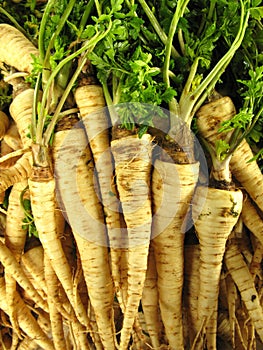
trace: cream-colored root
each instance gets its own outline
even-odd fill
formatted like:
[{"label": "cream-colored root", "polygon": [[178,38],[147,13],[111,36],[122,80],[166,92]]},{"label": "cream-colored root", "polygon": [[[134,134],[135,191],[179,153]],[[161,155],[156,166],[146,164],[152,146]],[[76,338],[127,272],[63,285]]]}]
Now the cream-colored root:
[{"label": "cream-colored root", "polygon": [[227,299],[228,307],[229,321],[230,327],[231,343],[234,348],[235,348],[235,344],[236,332],[235,333],[236,325],[236,315],[235,317],[236,310],[236,306],[238,298],[237,294],[237,290],[233,280],[230,275],[227,275],[226,278]]},{"label": "cream-colored root", "polygon": [[159,297],[160,309],[165,330],[166,335],[171,349],[183,349],[184,345],[183,334],[182,309],[182,296],[184,265],[184,238],[186,219],[190,203],[193,197],[195,187],[197,182],[199,171],[199,163],[189,164],[177,164],[165,162],[157,160],[154,165],[154,169],[152,179],[152,187],[154,211],[152,231],[153,243],[158,278],[157,282]]},{"label": "cream-colored root", "polygon": [[251,161],[254,155],[247,141],[243,140],[239,146],[234,152],[230,162],[230,169],[233,175],[236,179],[246,190],[252,199],[263,212],[263,176],[258,164],[255,160]]},{"label": "cream-colored root", "polygon": [[96,321],[95,314],[94,310],[89,299],[87,308],[88,310],[88,315],[90,320],[91,330],[90,335],[92,340],[92,344],[96,349],[100,350],[104,350],[104,349],[100,336],[98,329],[98,326]]},{"label": "cream-colored root", "polygon": [[251,200],[248,196],[244,196],[243,204],[243,208],[241,214],[242,219],[244,224],[260,242],[263,246],[263,220],[258,211]]},{"label": "cream-colored root", "polygon": [[0,247],[1,255],[0,253],[1,258],[0,260],[4,267],[6,272],[11,275],[13,276],[13,277],[17,282],[28,294],[33,301],[41,308],[46,311],[48,310],[47,304],[45,300],[41,298],[41,297],[35,289],[24,273],[20,265],[17,261],[14,256],[4,243],[0,241]]},{"label": "cream-colored root", "polygon": [[126,245],[128,248],[128,289],[127,298],[124,315],[123,326],[121,332],[120,349],[126,349],[128,345],[132,331],[143,289],[147,267],[148,252],[150,240],[152,216],[151,209],[150,186],[151,159],[152,153],[151,136],[146,134],[140,139],[135,135],[112,141],[111,146],[115,164],[116,182],[123,213],[127,228],[127,238]]},{"label": "cream-colored root", "polygon": [[261,263],[263,259],[263,245],[258,241],[260,240],[254,239],[256,240],[256,244],[254,241],[255,248],[254,246],[254,251],[251,263],[250,262],[249,268],[251,275],[254,280],[254,281],[256,285],[256,281],[257,277],[258,277],[260,281],[260,285],[263,278]]},{"label": "cream-colored root", "polygon": [[200,108],[196,114],[197,118],[197,124],[198,130],[201,134],[204,137],[214,145],[217,140],[221,140],[223,139],[227,142],[231,136],[232,132],[228,133],[219,133],[218,131],[221,126],[221,122],[231,119],[236,113],[236,109],[232,100],[228,96],[224,96],[224,97],[204,105]]},{"label": "cream-colored root", "polygon": [[[22,331],[26,334],[37,343],[40,347],[47,348],[50,350],[55,350],[52,342],[47,335],[38,324],[34,317],[29,309],[23,301],[18,293],[16,293],[15,298],[15,302],[17,310],[17,315],[18,323]],[[6,297],[4,278],[0,278],[0,292],[1,296],[0,301],[0,307],[8,316],[9,310],[7,302],[7,295]]]},{"label": "cream-colored root", "polygon": [[219,311],[218,315],[217,334],[219,338],[224,340],[225,341],[229,344],[231,344],[232,343],[231,338],[231,332],[230,323],[227,312],[223,311]]},{"label": "cream-colored root", "polygon": [[27,336],[28,337],[24,337],[22,341],[18,344],[17,349],[18,350],[35,350],[38,346],[36,342],[36,341],[31,338]]},{"label": "cream-colored root", "polygon": [[91,149],[96,169],[96,173],[99,185],[99,193],[105,215],[105,219],[107,227],[107,233],[109,238],[109,242],[111,254],[111,265],[112,275],[115,286],[116,294],[122,308],[124,307],[123,293],[128,293],[122,289],[127,286],[121,284],[122,265],[118,264],[122,258],[122,254],[124,249],[122,241],[123,231],[121,228],[120,205],[114,185],[114,176],[113,161],[110,146],[109,123],[105,108],[106,106],[102,87],[98,85],[86,85],[77,88],[75,92],[75,99],[79,109],[80,113],[88,138],[89,145]]},{"label": "cream-colored root", "polygon": [[30,147],[32,140],[29,136],[30,130],[30,126],[32,122],[32,113],[34,97],[34,89],[29,88],[25,90],[20,93],[15,97],[10,105],[10,113],[12,117],[15,122],[24,148]]},{"label": "cream-colored root", "polygon": [[[90,344],[88,339],[86,330],[84,326],[77,322],[73,322],[71,325],[72,329],[72,335],[74,338],[74,345],[76,346],[76,350],[89,350],[93,349],[93,343],[92,345]],[[96,347],[96,349],[100,350],[100,347]]]},{"label": "cream-colored root", "polygon": [[44,262],[45,278],[47,282],[48,280],[47,287],[47,298],[49,309],[49,314],[51,329],[52,338],[56,349],[66,349],[65,336],[63,326],[63,318],[59,311],[57,307],[55,302],[58,298],[53,296],[58,294],[58,290],[59,282],[57,277],[52,267],[49,257],[44,253]]},{"label": "cream-colored root", "polygon": [[[25,189],[27,185],[27,180],[21,182],[15,183],[12,188],[8,198],[8,206],[6,218],[5,244],[10,250],[14,256],[17,261],[20,262],[21,256],[25,246],[27,230],[23,226],[23,220],[25,215],[20,203],[20,198],[21,192]],[[15,308],[14,301],[15,300],[14,295],[16,292],[17,287],[16,282],[12,275],[11,275],[6,272],[5,275],[6,291],[9,296],[8,301],[10,309],[10,319],[13,327],[16,332],[20,336],[17,320],[16,314],[17,312]]]},{"label": "cream-colored root", "polygon": [[2,139],[0,143],[1,157],[2,159],[2,157],[10,155],[13,151],[13,148],[12,148],[5,142],[6,141]]},{"label": "cream-colored root", "polygon": [[200,262],[199,257],[200,253],[199,248],[199,244],[195,244],[191,245],[185,245],[184,250],[184,262],[185,260],[184,269],[184,292],[183,297],[186,313],[186,320],[188,328],[188,332],[189,346],[193,345],[194,338],[198,331],[197,327],[198,319],[197,309],[199,292],[199,268]]},{"label": "cream-colored root", "polygon": [[[262,211],[263,209],[263,175],[256,161],[250,161],[254,155],[247,141],[244,139],[236,149],[233,154],[230,160],[230,171],[236,179],[246,190]],[[217,140],[224,139],[227,143],[233,132],[233,131],[226,133],[219,133],[218,131],[223,121],[230,120],[236,113],[235,107],[232,100],[227,96],[210,103],[206,104],[202,107],[201,107],[197,113],[197,127],[202,136],[214,146]]]},{"label": "cream-colored root", "polygon": [[15,123],[11,121],[11,122],[8,129],[3,137],[3,139],[8,146],[13,150],[18,150],[22,148],[23,147],[21,138],[19,134],[18,129]]},{"label": "cream-colored root", "polygon": [[33,63],[32,55],[38,56],[39,54],[38,49],[15,27],[5,23],[0,23],[0,38],[1,42],[0,53],[0,61],[12,67],[15,67],[18,71],[31,73],[33,67],[32,63]]},{"label": "cream-colored root", "polygon": [[[110,270],[107,235],[103,211],[96,188],[96,181],[94,173],[94,166],[91,153],[87,143],[85,135],[82,129],[75,128],[75,129],[57,132],[54,143],[54,148],[55,170],[57,182],[57,187],[60,193],[62,209],[64,210],[76,241],[80,257],[82,267],[90,299],[95,315],[101,340],[104,345],[105,349],[115,349],[116,344],[115,333],[115,329],[113,319],[113,303],[114,293],[112,280]],[[71,160],[73,156],[75,161]]]},{"label": "cream-colored root", "polygon": [[148,264],[142,297],[142,302],[143,314],[145,319],[147,330],[150,336],[151,344],[153,348],[159,348],[161,344],[162,339],[162,329],[163,327],[160,316],[159,304],[159,300],[157,286],[157,275],[156,266],[152,244],[151,243],[148,258]]},{"label": "cream-colored root", "polygon": [[[56,219],[55,214],[56,208],[55,191],[56,189],[54,177],[50,175],[42,181],[37,177],[32,177],[28,180],[30,192],[32,211],[37,231],[45,252],[49,257],[53,268],[56,273],[58,278],[64,289],[75,312],[77,317],[82,324],[86,326],[88,325],[88,320],[85,308],[82,303],[76,302],[73,292],[73,283],[71,270],[62,247],[56,226]],[[36,169],[37,173],[33,175],[37,176],[40,169]],[[43,208],[45,213],[43,216]]]},{"label": "cream-colored root", "polygon": [[[86,85],[77,88],[75,92],[75,99],[79,109],[80,113],[88,138],[89,145],[92,153],[96,169],[96,175],[98,179],[99,189],[98,194],[102,203],[105,216],[105,220],[107,227],[107,233],[109,238],[111,270],[116,295],[124,314],[127,292],[127,276],[124,278],[128,268],[126,257],[127,252],[125,247],[126,243],[124,237],[127,235],[125,227],[122,222],[123,218],[120,212],[120,204],[118,199],[114,182],[114,174],[112,154],[110,146],[109,123],[105,108],[106,106],[102,87],[98,85]],[[134,324],[134,340],[142,337],[142,331],[137,318]]]},{"label": "cream-colored root", "polygon": [[41,245],[34,247],[24,253],[21,258],[21,266],[24,272],[30,280],[41,296],[46,299],[47,292],[45,276],[44,275],[44,253],[43,248]]},{"label": "cream-colored root", "polygon": [[245,262],[241,252],[239,250],[237,245],[232,244],[227,247],[224,260],[227,268],[241,295],[241,297],[245,305],[252,322],[259,337],[263,342],[263,314],[262,307],[260,303],[258,293],[254,285],[254,282],[249,270],[249,268]]},{"label": "cream-colored root", "polygon": [[26,240],[26,229],[22,226],[24,225],[23,220],[25,217],[24,211],[20,203],[20,197],[22,192],[27,186],[27,180],[23,180],[25,181],[18,182],[13,185],[11,191],[9,195],[7,215],[6,220],[5,243],[7,247],[11,250],[17,260],[20,261],[21,255],[24,249],[25,244]]},{"label": "cream-colored root", "polygon": [[193,213],[194,223],[200,246],[200,292],[198,302],[198,328],[203,329],[206,336],[207,346],[211,349],[216,349],[216,326],[218,302],[219,283],[223,258],[225,250],[226,242],[235,224],[236,224],[242,208],[242,202],[243,196],[241,191],[232,191],[220,190],[212,188],[208,188],[207,195],[203,190],[202,186],[197,188],[193,204]]},{"label": "cream-colored root", "polygon": [[20,182],[28,178],[29,178],[31,171],[31,167],[32,161],[31,152],[26,152],[18,159],[14,165],[9,168],[5,169],[3,169],[0,173],[0,192],[4,191],[13,185],[18,182]]}]

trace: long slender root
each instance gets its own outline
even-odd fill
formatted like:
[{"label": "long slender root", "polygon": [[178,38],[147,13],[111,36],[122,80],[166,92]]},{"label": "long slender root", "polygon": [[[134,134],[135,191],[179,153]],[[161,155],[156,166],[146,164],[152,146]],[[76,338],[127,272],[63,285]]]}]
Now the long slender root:
[{"label": "long slender root", "polygon": [[257,333],[263,342],[263,314],[262,307],[260,304],[258,293],[254,285],[253,280],[248,267],[243,258],[242,254],[239,250],[237,245],[232,244],[227,247],[225,254],[225,262],[226,266],[238,289],[240,293],[247,310],[252,321]]}]

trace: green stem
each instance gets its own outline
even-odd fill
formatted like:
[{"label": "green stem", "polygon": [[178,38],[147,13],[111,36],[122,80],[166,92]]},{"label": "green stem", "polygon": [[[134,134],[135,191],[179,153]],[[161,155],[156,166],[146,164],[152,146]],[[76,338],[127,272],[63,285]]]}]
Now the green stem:
[{"label": "green stem", "polygon": [[65,64],[71,61],[76,57],[91,47],[94,46],[93,42],[94,42],[96,38],[98,41],[99,34],[97,34],[97,35],[81,48],[67,57],[61,61],[59,63],[55,69],[51,74],[46,84],[45,89],[43,93],[41,104],[40,112],[39,112],[37,128],[36,133],[36,143],[41,144],[45,120],[45,115],[47,112],[45,107],[51,85],[54,83],[54,79],[61,69]]},{"label": "green stem", "polygon": [[210,154],[212,163],[212,167],[210,175],[214,180],[221,181],[231,182],[231,175],[230,168],[229,164],[231,159],[232,153],[228,153],[226,157],[223,159],[221,159],[217,156],[215,147],[210,144],[205,138],[201,137],[200,138],[201,142],[208,152]]},{"label": "green stem", "polygon": [[[46,87],[43,93],[37,127],[36,132],[36,143],[41,145],[43,141],[43,133],[45,121],[45,115],[47,112],[45,107],[49,92],[49,90],[53,83],[56,76],[64,65],[80,55],[81,54],[86,51],[90,52],[94,48],[98,42],[104,38],[111,29],[112,23],[110,20],[108,27],[106,31],[102,33],[98,33],[84,45],[84,46],[61,61],[60,62],[55,69],[51,74],[47,82]],[[49,128],[48,135],[45,135],[45,144],[49,140],[51,135],[51,131],[54,127],[53,122],[51,127]],[[67,87],[63,95],[64,104],[67,95],[72,87]],[[69,85],[74,83],[74,79],[78,76],[74,74]],[[60,108],[62,107],[62,103],[60,100],[59,107]],[[56,120],[60,111],[59,110],[56,114]]]},{"label": "green stem", "polygon": [[120,95],[121,91],[120,90],[121,82],[120,84],[121,78],[117,78],[115,74],[113,74],[112,77],[112,88],[113,104],[118,104],[120,99]]},{"label": "green stem", "polygon": [[[119,83],[117,88],[116,91],[117,92],[115,96],[114,94],[113,100],[112,98],[108,88],[108,86],[106,82],[103,82],[102,84],[104,96],[105,98],[106,104],[109,108],[109,110],[108,110],[111,123],[112,126],[118,125],[119,121],[119,118],[115,110],[114,106],[118,104],[118,102],[114,101],[114,100],[119,93],[120,88],[121,84]],[[118,100],[118,97],[117,98]]]},{"label": "green stem", "polygon": [[190,93],[193,81],[196,75],[199,63],[200,57],[196,57],[190,69],[190,71],[186,82],[181,95],[181,99],[185,96],[186,96]]},{"label": "green stem", "polygon": [[165,48],[165,59],[163,69],[163,80],[165,84],[166,84],[168,88],[170,86],[169,75],[170,61],[171,57],[172,45],[175,33],[180,19],[183,15],[189,0],[183,0],[181,1],[179,0],[177,4],[176,10],[173,16],[169,29],[168,37],[166,41]]},{"label": "green stem", "polygon": [[125,0],[126,3],[129,8],[132,8],[130,7],[134,6],[134,0],[133,0],[130,2],[129,0]]},{"label": "green stem", "polygon": [[183,56],[185,56],[185,45],[184,41],[183,32],[181,28],[179,28],[178,33],[178,40],[181,52],[182,52]]},{"label": "green stem", "polygon": [[100,17],[102,13],[101,8],[100,2],[97,0],[95,0],[95,4],[98,16],[99,17]]},{"label": "green stem", "polygon": [[[183,15],[189,0],[183,0],[181,1],[179,0],[177,4],[176,10],[173,16],[172,20],[170,24],[168,36],[165,45],[165,58],[163,68],[163,80],[167,87],[167,88],[170,87],[170,62],[172,49],[172,45],[175,33],[180,19]],[[171,125],[170,130],[172,129],[175,122],[176,117],[175,119],[173,116],[178,116],[179,108],[177,100],[174,97],[169,103],[169,109],[171,113]]]},{"label": "green stem", "polygon": [[51,51],[54,46],[54,43],[59,34],[63,28],[66,22],[66,21],[70,14],[75,4],[76,0],[70,0],[60,20],[58,25],[49,42],[45,55],[43,63],[43,75],[45,75],[45,76],[44,80],[42,76],[42,80],[43,88],[44,90],[45,83],[48,78],[50,74],[50,69],[49,71],[50,66],[49,61],[51,55]]},{"label": "green stem", "polygon": [[80,29],[79,36],[80,37],[85,27],[89,17],[92,9],[93,9],[94,4],[94,0],[89,0],[88,4],[86,6],[82,17],[80,23],[80,27],[79,25]]},{"label": "green stem", "polygon": [[215,7],[217,0],[211,0],[209,9],[207,17],[207,18],[209,22],[212,18],[214,13]]},{"label": "green stem", "polygon": [[38,45],[40,62],[43,63],[45,58],[45,41],[44,37],[46,24],[49,19],[50,15],[50,13],[55,4],[55,0],[50,0],[45,7],[45,8],[41,21],[39,31]]},{"label": "green stem", "polygon": [[107,106],[111,106],[113,105],[113,101],[111,95],[109,91],[108,86],[106,82],[102,82],[103,93],[105,98],[106,104]]},{"label": "green stem", "polygon": [[204,29],[205,26],[206,28],[207,23],[209,23],[212,18],[214,13],[215,7],[217,0],[211,0],[207,15],[206,18],[204,15],[202,18],[200,26],[198,30],[198,31],[197,35],[200,36]]},{"label": "green stem", "polygon": [[[186,82],[180,98],[180,102],[182,99],[187,98],[187,97],[190,92],[193,80],[196,74],[198,68],[199,58],[198,56],[194,61],[192,65]],[[177,121],[178,115],[181,115],[180,107],[180,103],[175,104],[172,100],[169,104],[169,110],[172,112],[170,116],[170,133],[177,129],[176,124],[177,126]]]},{"label": "green stem", "polygon": [[[198,87],[191,93],[186,94],[182,94],[179,103],[180,110],[181,116],[185,122],[189,125],[191,125],[192,118],[198,106],[199,107],[204,100],[208,93],[208,92],[212,90],[222,74],[225,70],[237,50],[240,46],[243,40],[246,30],[248,22],[249,16],[249,10],[245,13],[243,1],[240,0],[241,8],[241,17],[240,21],[239,30],[236,37],[234,41],[227,52],[219,61]],[[188,78],[188,85],[191,84],[191,80]]]},{"label": "green stem", "polygon": [[[160,25],[158,21],[151,10],[147,4],[145,0],[138,0],[138,1],[141,5],[150,22],[158,35],[163,44],[166,45],[168,40],[167,36]],[[177,50],[171,45],[171,53],[173,58],[177,58],[181,56]],[[177,5],[177,9],[179,6],[180,5]]]},{"label": "green stem", "polygon": [[41,83],[41,75],[39,72],[34,90],[33,104],[32,111],[32,116],[30,130],[30,134],[33,142],[36,136],[37,122],[37,107],[39,99],[39,94]]},{"label": "green stem", "polygon": [[51,121],[50,122],[43,136],[43,142],[44,146],[48,146],[49,143],[51,138],[56,124],[60,116],[60,113],[67,98],[72,88],[83,68],[87,61],[87,59],[86,55],[84,55],[68,84],[60,99],[58,104]]}]

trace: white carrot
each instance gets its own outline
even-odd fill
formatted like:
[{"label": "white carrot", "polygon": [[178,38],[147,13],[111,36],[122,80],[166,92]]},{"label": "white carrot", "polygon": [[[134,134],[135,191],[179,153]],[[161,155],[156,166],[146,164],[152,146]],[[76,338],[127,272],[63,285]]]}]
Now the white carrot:
[{"label": "white carrot", "polygon": [[218,347],[225,349],[223,348],[226,348],[222,346],[226,345],[228,347],[231,342],[230,333],[229,319],[228,318],[227,312],[220,311],[218,315],[218,323],[217,327],[218,341]]},{"label": "white carrot", "polygon": [[218,302],[219,282],[226,242],[233,228],[237,221],[241,211],[242,205],[242,192],[238,190],[231,191],[213,188],[208,188],[206,197],[201,186],[197,188],[193,205],[193,211],[194,223],[200,246],[200,292],[198,302],[198,329],[202,331],[206,336],[207,345],[209,349],[216,349],[216,326]]},{"label": "white carrot", "polygon": [[[74,322],[71,324],[72,330],[72,337],[74,337],[74,343],[73,343],[76,347],[77,349],[82,350],[89,350],[93,349],[93,344],[90,338],[89,339],[86,333],[85,327],[78,322]],[[102,348],[98,347],[96,349],[100,350]]]},{"label": "white carrot", "polygon": [[94,166],[92,157],[86,139],[83,129],[76,127],[72,129],[57,131],[55,135],[53,147],[53,154],[55,162],[55,171],[57,182],[57,186],[61,202],[61,207],[65,212],[67,219],[70,224],[77,246],[80,255],[81,263],[88,291],[91,304],[94,310],[99,333],[102,342],[107,349],[115,349],[116,339],[113,318],[113,285],[110,270],[109,257],[107,243],[107,234],[102,207],[96,192],[96,180],[94,177]]},{"label": "white carrot", "polygon": [[[263,177],[260,169],[256,161],[251,161],[254,155],[249,145],[245,139],[243,139],[239,146],[235,150],[230,161],[230,170],[238,182],[242,185],[261,210],[263,210]],[[219,133],[218,131],[223,121],[230,120],[236,113],[235,107],[232,100],[227,96],[202,106],[197,113],[197,126],[200,133],[208,141],[215,145],[216,140],[223,139],[228,142],[232,134],[232,132],[227,133],[227,137],[225,132]]]},{"label": "white carrot", "polygon": [[[37,322],[31,312],[21,298],[17,292],[15,295],[15,302],[17,310],[17,314],[18,322],[20,326],[22,331],[26,334],[32,339],[40,346],[44,348],[48,348],[50,350],[54,350],[54,346],[53,346],[52,342],[39,326]],[[0,292],[1,296],[0,301],[0,307],[7,315],[9,314],[7,300],[7,296],[5,290],[4,278],[0,278]]]},{"label": "white carrot", "polygon": [[14,165],[8,168],[1,171],[0,176],[0,192],[4,191],[15,183],[20,182],[28,178],[31,172],[31,167],[32,161],[31,156],[31,152],[26,152],[18,159]]},{"label": "white carrot", "polygon": [[3,139],[9,147],[13,149],[13,150],[17,150],[22,148],[22,142],[18,131],[17,124],[16,126],[15,122],[11,121],[8,129],[3,137]]},{"label": "white carrot", "polygon": [[260,303],[258,293],[254,285],[253,280],[248,267],[243,258],[242,254],[239,250],[237,245],[233,244],[227,246],[224,259],[227,269],[234,281],[241,295],[242,300],[245,306],[252,321],[256,331],[262,342],[263,340],[263,314],[262,307]]},{"label": "white carrot", "polygon": [[158,278],[157,283],[159,295],[160,310],[165,329],[165,332],[171,349],[183,349],[184,344],[183,335],[182,310],[182,299],[184,264],[184,225],[191,200],[193,196],[199,173],[199,163],[187,164],[178,164],[157,160],[156,159],[152,178],[152,187],[154,211],[152,231],[153,243]]},{"label": "white carrot", "polygon": [[[21,256],[25,246],[27,230],[23,226],[24,212],[21,206],[20,201],[21,192],[25,189],[27,185],[27,180],[21,182],[15,183],[12,188],[8,198],[8,206],[6,220],[5,240],[5,244],[9,249],[12,253],[17,261],[20,262]],[[16,282],[12,275],[7,272],[5,274],[6,291],[9,296],[8,301],[10,309],[10,319],[18,335],[19,330],[17,326],[16,313],[15,305],[13,304],[14,300],[14,295],[17,289]]]},{"label": "white carrot", "polygon": [[263,243],[263,220],[259,213],[258,209],[256,208],[251,200],[248,196],[244,196],[243,207],[241,214],[242,219],[245,225],[253,234],[260,242],[262,245]]},{"label": "white carrot", "polygon": [[6,156],[4,155],[10,154],[13,150],[14,149],[10,147],[5,141],[6,140],[1,140],[1,157]]},{"label": "white carrot", "polygon": [[235,327],[236,319],[235,314],[236,310],[237,290],[233,280],[231,277],[232,276],[226,276],[227,297],[228,307],[229,317],[230,327],[231,341],[233,346],[235,346]]},{"label": "white carrot", "polygon": [[[113,279],[117,296],[121,306],[123,303],[123,297],[120,285],[121,271],[123,265],[119,264],[123,250],[122,245],[122,232],[120,218],[120,205],[116,193],[113,176],[114,176],[112,155],[110,145],[109,121],[106,112],[103,91],[101,85],[80,85],[76,90],[74,96],[79,109],[81,118],[87,134],[89,143],[94,160],[99,186],[99,193],[103,206],[111,254],[111,266]],[[126,285],[122,285],[122,289],[126,288]]]},{"label": "white carrot", "polygon": [[27,336],[28,337],[24,337],[22,341],[18,344],[17,350],[35,350],[38,345],[37,345],[36,341]]},{"label": "white carrot", "polygon": [[55,302],[58,298],[52,296],[58,293],[58,287],[59,285],[57,277],[51,265],[49,258],[45,254],[44,258],[45,274],[45,279],[48,281],[47,286],[47,299],[49,307],[49,314],[51,326],[52,337],[54,344],[55,349],[59,350],[60,349],[66,349],[66,345],[64,332],[63,327],[63,319],[61,314],[60,314]]},{"label": "white carrot", "polygon": [[263,176],[258,164],[257,164],[256,160],[251,161],[254,155],[247,141],[243,140],[239,146],[233,154],[230,164],[231,171],[242,187],[244,187],[252,199],[263,212]]},{"label": "white carrot", "polygon": [[[30,281],[41,297],[46,300],[47,298],[47,291],[45,278],[44,273],[44,254],[42,245],[37,245],[24,252],[21,258],[20,264],[23,271],[26,276]],[[22,294],[25,300],[28,299],[30,300],[30,297],[24,290]]]},{"label": "white carrot", "polygon": [[234,104],[232,100],[227,95],[218,99],[213,100],[205,104],[198,110],[196,114],[197,118],[197,122],[198,132],[203,136],[210,142],[214,144],[216,140],[225,139],[227,135],[229,139],[232,133],[219,133],[218,131],[223,121],[230,120],[236,113],[236,109]]},{"label": "white carrot", "polygon": [[32,65],[33,61],[32,55],[38,56],[38,49],[17,29],[15,27],[5,23],[0,23],[0,38],[1,42],[0,53],[0,61],[12,67],[14,67],[19,71],[31,73],[32,69]]},{"label": "white carrot", "polygon": [[198,321],[197,310],[199,291],[199,268],[200,262],[199,257],[200,253],[199,248],[199,244],[190,244],[184,246],[184,280],[183,299],[185,307],[186,316],[186,321],[188,328],[188,333],[189,347],[193,343],[195,335],[197,332],[197,325]]},{"label": "white carrot", "polygon": [[30,127],[32,120],[32,114],[34,95],[34,89],[30,88],[24,88],[23,92],[20,92],[14,97],[9,109],[10,114],[15,122],[24,148],[30,147],[32,140],[29,136],[30,132]]},{"label": "white carrot", "polygon": [[159,304],[159,300],[157,286],[157,275],[156,266],[152,244],[150,246],[148,258],[148,264],[142,297],[142,304],[143,312],[146,324],[147,330],[149,334],[153,348],[159,348],[162,343],[162,335],[163,327],[160,316]]},{"label": "white carrot", "polygon": [[13,277],[17,282],[28,294],[35,303],[44,310],[47,311],[48,309],[46,302],[40,296],[34,288],[31,283],[26,277],[21,267],[17,261],[14,256],[4,243],[0,241],[0,249],[1,253],[0,256],[0,260],[4,267],[6,272],[13,276]]},{"label": "white carrot", "polygon": [[23,220],[25,217],[24,211],[21,205],[20,201],[20,197],[22,192],[27,186],[27,180],[15,183],[12,187],[11,191],[9,195],[7,215],[6,220],[5,243],[6,245],[14,255],[18,262],[20,261],[21,255],[24,249],[26,238],[26,230],[23,224]]},{"label": "white carrot", "polygon": [[249,267],[249,269],[253,279],[254,279],[256,286],[256,278],[258,277],[260,281],[259,283],[261,284],[262,276],[262,271],[261,264],[263,257],[263,246],[257,239],[256,242],[256,246],[255,246],[253,255],[251,263]]},{"label": "white carrot", "polygon": [[152,214],[151,209],[150,186],[151,159],[152,155],[151,135],[145,134],[140,138],[136,135],[130,135],[116,139],[111,142],[111,147],[115,162],[116,183],[119,196],[122,205],[122,209],[127,228],[128,264],[128,290],[120,341],[120,349],[127,349],[139,305],[142,295],[144,282],[146,276],[148,253],[151,232]]},{"label": "white carrot", "polygon": [[[56,207],[55,192],[55,180],[51,169],[46,149],[34,144],[33,147],[35,158],[31,175],[28,181],[29,185],[32,211],[37,231],[45,253],[50,259],[52,266],[66,293],[79,321],[88,326],[88,321],[86,311],[81,303],[76,303],[73,293],[73,286],[71,270],[64,253],[60,239],[57,232],[55,214]],[[43,210],[45,214],[43,216]]]}]

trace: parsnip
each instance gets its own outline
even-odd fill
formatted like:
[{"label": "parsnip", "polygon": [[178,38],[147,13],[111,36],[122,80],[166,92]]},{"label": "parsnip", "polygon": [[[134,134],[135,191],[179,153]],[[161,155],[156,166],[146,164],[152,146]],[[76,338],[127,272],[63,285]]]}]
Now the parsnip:
[{"label": "parsnip", "polygon": [[114,349],[116,344],[113,317],[113,284],[110,271],[109,257],[107,245],[108,244],[106,227],[104,223],[103,211],[96,190],[96,178],[94,182],[94,165],[90,150],[83,129],[76,127],[72,129],[57,131],[55,137],[53,148],[53,154],[55,162],[55,170],[59,194],[61,201],[61,206],[64,211],[73,233],[80,256],[81,263],[88,291],[91,304],[94,310],[99,333],[102,342],[107,349]]},{"label": "parsnip", "polygon": [[5,23],[0,23],[0,37],[1,41],[0,56],[0,61],[12,67],[14,67],[19,71],[31,73],[33,65],[32,67],[33,60],[31,55],[39,56],[38,49],[17,29],[15,27]]},{"label": "parsnip", "polygon": [[[193,204],[193,213],[194,223],[200,246],[200,292],[198,300],[198,327],[206,335],[207,346],[211,349],[216,349],[216,326],[218,302],[219,281],[220,277],[224,253],[227,240],[231,232],[239,217],[242,207],[243,196],[241,190],[235,190],[231,191],[213,188],[209,188],[205,197],[202,187],[198,187],[195,196]],[[202,208],[201,212],[198,211]]]},{"label": "parsnip", "polygon": [[125,222],[127,226],[127,240],[125,244],[128,248],[128,287],[127,300],[125,300],[125,309],[120,341],[120,349],[126,349],[128,346],[134,322],[136,318],[139,305],[141,299],[146,275],[148,254],[151,232],[152,214],[150,192],[150,180],[152,149],[150,134],[145,134],[140,138],[136,135],[130,135],[116,139],[111,142],[111,147],[115,163],[116,182],[119,198],[121,202]]},{"label": "parsnip", "polygon": [[187,213],[193,196],[199,173],[199,163],[187,164],[178,164],[156,160],[154,166],[152,181],[152,185],[154,212],[152,229],[153,245],[158,277],[157,282],[159,297],[160,309],[166,333],[171,349],[183,349],[184,345],[183,334],[182,311],[182,300],[184,265],[184,233]]},{"label": "parsnip", "polygon": [[237,245],[232,244],[227,247],[224,260],[227,268],[237,287],[241,295],[241,297],[245,305],[257,333],[262,341],[263,339],[263,314],[262,307],[260,304],[259,297],[254,285],[252,277],[249,271],[249,269],[244,260],[241,253],[238,249]]}]

